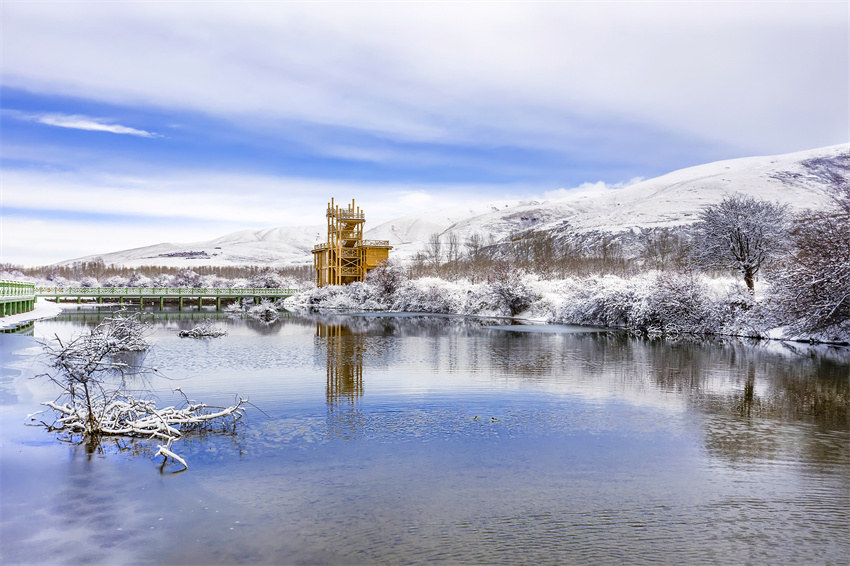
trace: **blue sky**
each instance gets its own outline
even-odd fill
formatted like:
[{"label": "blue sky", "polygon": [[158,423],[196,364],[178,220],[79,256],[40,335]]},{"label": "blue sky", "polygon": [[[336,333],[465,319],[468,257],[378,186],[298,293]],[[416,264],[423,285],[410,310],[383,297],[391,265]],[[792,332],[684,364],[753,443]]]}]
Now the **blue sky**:
[{"label": "blue sky", "polygon": [[719,159],[795,151],[848,142],[850,19],[847,2],[686,2],[439,3],[7,2],[0,3],[0,148],[2,215],[0,261],[32,265],[167,241],[186,242],[209,239],[239,229],[321,224],[326,201],[357,198],[372,224],[429,207],[453,207],[473,200],[542,198],[553,191],[599,182],[612,186]]}]

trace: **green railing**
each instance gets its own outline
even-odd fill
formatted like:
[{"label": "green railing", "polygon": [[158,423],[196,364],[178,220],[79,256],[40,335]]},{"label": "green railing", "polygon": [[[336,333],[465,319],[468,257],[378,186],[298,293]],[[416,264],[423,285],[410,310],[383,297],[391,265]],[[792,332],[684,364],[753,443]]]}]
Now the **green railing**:
[{"label": "green railing", "polygon": [[0,280],[0,316],[12,315],[30,311],[34,309],[36,296],[34,283],[6,280]]},{"label": "green railing", "polygon": [[281,298],[291,296],[297,293],[298,289],[282,288],[204,288],[164,287],[36,287],[34,291],[36,296],[43,297],[88,297],[97,298],[118,297],[141,298],[172,298],[187,297],[191,298],[202,297],[206,298],[271,297]]}]

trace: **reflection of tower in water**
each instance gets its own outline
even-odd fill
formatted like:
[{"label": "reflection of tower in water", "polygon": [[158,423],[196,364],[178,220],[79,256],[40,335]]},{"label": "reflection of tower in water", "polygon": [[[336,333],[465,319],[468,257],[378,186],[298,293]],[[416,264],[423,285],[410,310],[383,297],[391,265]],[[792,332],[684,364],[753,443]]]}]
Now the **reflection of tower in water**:
[{"label": "reflection of tower in water", "polygon": [[334,436],[345,438],[358,437],[362,431],[362,416],[357,404],[363,393],[363,362],[364,350],[363,337],[351,331],[349,327],[340,324],[332,325],[317,323],[316,337],[325,341],[326,349],[327,380],[326,391],[329,432]]}]

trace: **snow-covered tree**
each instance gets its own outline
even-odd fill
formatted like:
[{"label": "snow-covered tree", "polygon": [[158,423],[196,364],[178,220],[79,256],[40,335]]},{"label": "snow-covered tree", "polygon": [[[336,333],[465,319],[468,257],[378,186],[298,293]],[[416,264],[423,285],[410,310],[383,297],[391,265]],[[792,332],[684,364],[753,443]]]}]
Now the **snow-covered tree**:
[{"label": "snow-covered tree", "polygon": [[733,195],[725,198],[718,204],[705,207],[700,214],[700,219],[695,225],[695,238],[690,257],[696,266],[704,269],[731,270],[741,273],[749,290],[753,291],[755,277],[760,269],[786,251],[788,239],[787,218],[787,206],[742,195]]},{"label": "snow-covered tree", "polygon": [[408,279],[404,269],[400,266],[390,260],[387,260],[367,274],[367,282],[375,287],[380,299],[387,301],[391,303],[394,295],[400,290]]},{"label": "snow-covered tree", "polygon": [[497,262],[494,266],[490,286],[492,291],[510,316],[514,316],[529,307],[538,297],[534,291],[526,284],[523,278],[524,273],[507,262]]},{"label": "snow-covered tree", "polygon": [[103,287],[127,287],[129,281],[127,278],[120,275],[113,275],[103,281]]},{"label": "snow-covered tree", "polygon": [[250,279],[250,287],[259,288],[279,288],[283,285],[283,280],[279,273],[272,269],[266,269]]},{"label": "snow-covered tree", "polygon": [[829,340],[844,341],[850,339],[850,183],[846,183],[842,189],[835,192],[836,206],[828,212],[806,212],[798,218],[792,231],[794,252],[775,285],[780,318],[787,321],[792,331],[807,334],[818,334]]},{"label": "snow-covered tree", "polygon": [[88,288],[95,288],[99,286],[97,279],[93,277],[83,277],[80,281],[80,286]]},{"label": "snow-covered tree", "polygon": [[152,286],[158,288],[165,288],[174,286],[174,279],[171,275],[165,274],[160,274],[155,276],[152,280]]},{"label": "snow-covered tree", "polygon": [[200,284],[200,275],[192,270],[188,269],[183,269],[176,275],[174,283],[179,287],[197,288]]},{"label": "snow-covered tree", "polygon": [[138,272],[134,272],[130,277],[128,283],[129,287],[139,287],[148,288],[153,286],[153,282],[150,278],[143,274]]}]

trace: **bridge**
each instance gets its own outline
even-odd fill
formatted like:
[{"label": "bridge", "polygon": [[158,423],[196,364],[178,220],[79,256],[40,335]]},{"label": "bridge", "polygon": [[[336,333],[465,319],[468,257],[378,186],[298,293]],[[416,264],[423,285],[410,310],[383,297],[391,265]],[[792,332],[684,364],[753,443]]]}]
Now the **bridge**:
[{"label": "bridge", "polygon": [[143,306],[148,303],[158,304],[162,309],[166,301],[177,302],[180,309],[184,308],[184,301],[195,302],[200,310],[205,300],[214,301],[217,309],[221,309],[222,300],[241,301],[250,298],[257,304],[263,298],[273,301],[294,295],[299,290],[284,288],[184,288],[180,287],[158,288],[132,287],[34,287],[34,293],[36,297],[53,298],[58,303],[62,301],[90,302],[103,303],[136,304]]},{"label": "bridge", "polygon": [[30,311],[34,309],[36,297],[35,288],[34,284],[26,282],[5,280],[0,280],[0,316],[12,315]]}]

